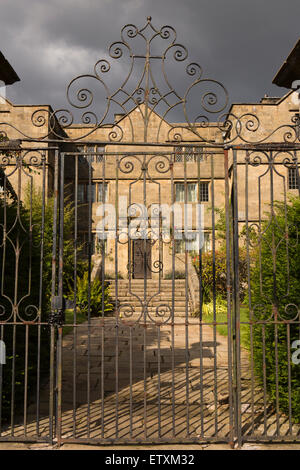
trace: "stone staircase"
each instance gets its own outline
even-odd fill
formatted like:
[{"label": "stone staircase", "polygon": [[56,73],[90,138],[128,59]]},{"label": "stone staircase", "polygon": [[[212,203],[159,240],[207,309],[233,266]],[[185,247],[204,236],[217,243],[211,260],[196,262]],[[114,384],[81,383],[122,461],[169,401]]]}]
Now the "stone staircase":
[{"label": "stone staircase", "polygon": [[[186,294],[185,279],[175,280],[174,291],[172,290],[172,280],[162,280],[159,287],[159,280],[147,279],[146,301],[148,304],[148,312],[151,318],[159,320],[160,316],[162,320],[172,315],[172,299],[174,295],[174,317],[186,317],[186,307],[188,310],[188,314],[190,314],[190,310],[189,296],[188,291]],[[119,304],[120,312],[122,317],[135,317],[140,315],[143,311],[144,299],[144,279],[133,279],[131,282],[131,288],[129,289],[129,280],[118,280],[118,296],[116,300],[116,290],[115,281],[110,281],[110,296]]]}]

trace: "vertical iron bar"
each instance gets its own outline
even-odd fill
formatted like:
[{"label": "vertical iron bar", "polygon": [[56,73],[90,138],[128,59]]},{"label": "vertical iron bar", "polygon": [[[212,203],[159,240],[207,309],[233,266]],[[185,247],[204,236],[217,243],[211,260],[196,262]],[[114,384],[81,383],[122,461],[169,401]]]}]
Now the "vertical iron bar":
[{"label": "vertical iron bar", "polygon": [[118,168],[119,170],[118,160],[116,167],[116,173],[115,212],[116,216],[115,227],[115,294],[117,305],[117,309],[115,331],[116,338],[115,349],[115,374],[116,408],[116,421],[115,425],[116,433],[116,440],[119,435],[119,316],[120,314],[118,298],[119,293],[118,270],[118,246],[119,224],[119,177]]},{"label": "vertical iron bar", "polygon": [[225,206],[226,228],[226,278],[227,300],[227,333],[228,339],[227,343],[228,351],[228,383],[229,405],[229,437],[232,448],[234,444],[233,410],[233,401],[232,378],[232,322],[231,299],[232,295],[231,274],[230,251],[230,208],[229,185],[229,171],[228,150],[224,149],[224,163],[225,185]]},{"label": "vertical iron bar", "polygon": [[250,322],[250,358],[251,380],[251,415],[252,421],[251,420],[252,435],[254,432],[255,419],[254,414],[254,365],[253,358],[254,360],[253,337],[252,309],[251,296],[251,285],[250,262],[250,256],[249,247],[250,243],[249,232],[249,160],[250,158],[249,153],[247,150],[245,161],[245,197],[246,235],[246,242],[247,264],[247,269],[248,291],[248,300],[250,316],[249,320]]},{"label": "vertical iron bar", "polygon": [[[144,248],[143,264],[144,262],[144,281],[143,285],[144,289],[144,296],[143,300],[144,310],[144,431],[145,439],[147,439],[147,316],[148,312],[147,299],[147,248],[146,244],[147,240],[144,236],[143,244]],[[147,185],[146,178],[146,170],[147,166],[146,159],[146,155],[143,155],[143,201],[144,207],[147,207],[147,203],[146,186]]]},{"label": "vertical iron bar", "polygon": [[216,299],[216,250],[215,227],[215,205],[214,182],[214,155],[212,154],[210,155],[211,161],[211,189],[212,211],[212,267],[213,283],[212,287],[213,295],[213,331],[214,353],[214,396],[215,418],[215,435],[219,434],[218,433],[218,375],[217,362],[217,330]]},{"label": "vertical iron bar", "polygon": [[[0,438],[2,435],[2,406],[3,402],[2,402],[3,384],[3,365],[4,364],[0,363]],[[1,330],[0,340],[3,341],[4,341],[4,326],[2,323],[0,332]]]},{"label": "vertical iron bar", "polygon": [[[57,255],[57,244],[58,214],[58,188],[59,166],[59,151],[57,148],[55,151],[54,174],[54,192],[53,215],[52,249],[52,271],[51,290],[51,294],[52,298],[55,296],[56,290]],[[55,326],[51,322],[50,329],[50,367],[49,376],[50,374],[49,383],[49,430],[51,442],[53,441],[54,434],[54,429],[53,422],[55,410],[54,407],[54,395],[55,367]]]},{"label": "vertical iron bar", "polygon": [[187,202],[188,198],[187,175],[187,154],[184,154],[184,205],[185,203],[184,212],[184,233],[185,239],[184,243],[185,251],[185,348],[186,390],[186,434],[189,438],[190,430],[190,414],[189,391],[189,327],[189,302],[188,279],[188,258],[186,232],[189,227]]},{"label": "vertical iron bar", "polygon": [[[12,342],[13,346],[12,351],[12,366],[11,389],[11,436],[14,437],[15,417],[15,391],[16,355],[16,324],[18,317],[18,303],[19,269],[19,265],[21,248],[20,245],[19,233],[18,231],[16,236],[15,257],[15,264],[14,287],[14,294],[13,317],[14,322],[13,329],[13,335]],[[21,195],[22,179],[21,181],[22,174],[22,170],[21,166],[23,165],[22,157],[20,154],[19,158],[21,163],[18,167],[17,174],[18,182],[17,197],[18,201],[17,208],[17,215],[20,221],[21,219]]]},{"label": "vertical iron bar", "polygon": [[74,156],[75,160],[75,176],[74,199],[74,276],[73,280],[74,284],[74,301],[73,336],[73,437],[76,438],[76,430],[77,408],[77,382],[76,378],[77,374],[77,259],[78,237],[78,176],[79,178],[78,169],[78,164],[79,156],[78,154]]},{"label": "vertical iron bar", "polygon": [[43,154],[42,159],[42,198],[42,205],[41,238],[40,267],[40,275],[39,298],[39,302],[38,333],[38,347],[37,370],[36,400],[36,428],[37,434],[39,437],[40,406],[40,376],[41,354],[41,327],[40,322],[42,321],[43,297],[43,269],[44,247],[44,240],[45,218],[45,191],[46,169],[46,156],[47,155]]},{"label": "vertical iron bar", "polygon": [[291,323],[287,323],[287,357],[288,377],[288,408],[289,428],[289,432],[291,436],[293,432],[292,427],[292,387],[291,366],[291,344],[290,327]]},{"label": "vertical iron bar", "polygon": [[[61,305],[63,305],[63,282],[64,252],[64,174],[65,154],[62,152],[60,162],[60,183],[59,206],[59,215],[60,219],[59,228],[59,255],[58,278],[58,296],[60,299]],[[62,324],[59,322],[57,330],[57,438],[58,446],[61,446],[62,424]],[[63,311],[60,312],[61,319],[63,322]]]},{"label": "vertical iron bar", "polygon": [[[172,366],[171,364],[172,372],[172,432],[174,438],[176,431],[175,428],[176,424],[175,413],[175,333],[174,328],[175,330],[174,322],[175,318],[175,235],[174,231],[175,229],[174,210],[171,213],[171,230],[172,268],[172,294],[171,307],[172,311],[171,324],[171,345],[172,351],[171,356]],[[171,195],[172,207],[174,207],[175,202],[174,167],[173,162],[171,162]]]},{"label": "vertical iron bar", "polygon": [[[198,258],[199,265],[198,267],[199,271],[198,275],[199,289],[199,348],[200,362],[199,369],[200,375],[199,379],[200,393],[200,424],[201,430],[200,435],[203,439],[204,435],[204,378],[203,355],[203,295],[202,280],[203,282],[202,273],[202,254],[204,250],[204,244],[201,248],[201,244],[199,247]],[[200,154],[197,155],[197,166],[198,188],[198,204],[200,205],[202,201],[201,196],[201,160],[205,159],[204,158],[203,148],[200,156]],[[203,239],[203,245],[205,242],[204,235],[203,231],[204,227],[201,227]],[[202,206],[201,209],[202,212]]]},{"label": "vertical iron bar", "polygon": [[237,152],[234,148],[233,153],[233,196],[232,200],[233,222],[233,300],[233,311],[234,315],[233,324],[233,338],[234,360],[234,379],[235,407],[234,405],[236,433],[239,448],[242,444],[241,412],[241,391],[240,376],[241,372],[240,353],[240,316],[239,293],[239,229],[238,224],[239,220],[238,209],[238,197]]},{"label": "vertical iron bar", "polygon": [[130,438],[134,437],[133,436],[133,399],[132,395],[133,391],[133,347],[132,340],[133,342],[132,331],[132,327],[130,324],[129,329],[129,334],[130,332],[129,341],[130,352],[129,350],[130,355],[129,359],[130,365],[129,363],[130,369],[129,371],[130,375],[130,404],[129,402],[130,410]]},{"label": "vertical iron bar", "polygon": [[262,341],[263,361],[263,385],[264,413],[264,435],[266,438],[267,434],[267,383],[266,362],[266,342],[265,327],[265,323],[263,323],[262,326]]},{"label": "vertical iron bar", "polygon": [[158,352],[157,363],[158,371],[157,375],[158,379],[158,394],[157,398],[158,402],[158,438],[161,438],[161,386],[160,388],[161,372],[161,334],[160,325],[157,326],[158,342]]},{"label": "vertical iron bar", "polygon": [[[104,345],[105,341],[104,336],[104,328],[105,306],[105,248],[106,238],[104,234],[105,227],[103,225],[102,230],[103,230],[101,242],[101,285],[102,297],[101,310],[102,308],[101,317],[101,364],[100,379],[101,401],[101,429],[102,439],[104,436],[104,413],[105,415],[104,406]],[[102,162],[103,166],[102,175],[102,204],[106,204],[105,172],[106,158],[104,153]],[[96,235],[97,238],[97,232]]]},{"label": "vertical iron bar", "polygon": [[24,435],[26,438],[27,434],[27,415],[28,395],[28,347],[29,341],[28,343],[29,326],[27,323],[25,326],[25,357],[24,378]]},{"label": "vertical iron bar", "polygon": [[87,438],[91,437],[90,436],[90,417],[91,419],[90,404],[91,385],[90,381],[91,377],[90,373],[91,365],[91,267],[92,245],[92,197],[93,193],[92,180],[92,157],[90,154],[88,157],[88,313],[87,354]]}]

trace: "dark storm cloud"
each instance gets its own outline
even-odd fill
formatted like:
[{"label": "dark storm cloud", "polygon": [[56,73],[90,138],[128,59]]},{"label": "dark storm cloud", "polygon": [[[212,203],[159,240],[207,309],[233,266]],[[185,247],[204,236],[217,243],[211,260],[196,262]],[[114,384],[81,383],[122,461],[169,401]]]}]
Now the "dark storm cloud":
[{"label": "dark storm cloud", "polygon": [[[154,25],[159,27],[165,24],[174,26],[178,34],[178,41],[188,46],[190,60],[199,62],[207,76],[220,80],[229,90],[231,101],[256,101],[266,93],[270,95],[282,95],[284,91],[271,85],[272,78],[300,35],[299,25],[300,7],[299,0],[269,0],[265,2],[258,0],[165,0],[28,0],[2,0],[0,21],[1,41],[0,49],[12,64],[21,78],[21,82],[9,88],[8,95],[15,103],[50,104],[55,108],[64,106],[66,85],[76,74],[91,73],[95,62],[107,54],[107,46],[119,39],[120,30],[125,23],[133,23],[139,26],[143,25],[148,15],[152,16]],[[118,68],[116,75],[122,75],[122,69]]]}]

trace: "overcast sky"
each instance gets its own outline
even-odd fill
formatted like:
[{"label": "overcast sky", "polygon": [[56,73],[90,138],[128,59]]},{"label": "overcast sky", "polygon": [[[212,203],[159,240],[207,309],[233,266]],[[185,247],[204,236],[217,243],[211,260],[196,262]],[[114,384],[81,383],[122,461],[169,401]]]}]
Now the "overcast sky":
[{"label": "overcast sky", "polygon": [[[266,94],[279,97],[286,91],[272,85],[273,77],[300,36],[300,4],[299,0],[111,0],[2,0],[0,18],[1,44],[0,49],[13,66],[21,79],[20,83],[8,87],[8,97],[17,104],[51,104],[54,108],[66,106],[65,89],[70,80],[78,74],[93,73],[93,65],[99,59],[107,56],[107,47],[113,42],[119,40],[121,27],[127,23],[133,23],[141,28],[149,14],[154,24],[158,28],[166,24],[174,27],[178,35],[177,41],[188,47],[190,61],[200,63],[205,75],[221,81],[228,89],[231,102],[256,101]],[[175,86],[180,80],[171,68]],[[120,66],[115,73],[121,76],[123,72]]]}]

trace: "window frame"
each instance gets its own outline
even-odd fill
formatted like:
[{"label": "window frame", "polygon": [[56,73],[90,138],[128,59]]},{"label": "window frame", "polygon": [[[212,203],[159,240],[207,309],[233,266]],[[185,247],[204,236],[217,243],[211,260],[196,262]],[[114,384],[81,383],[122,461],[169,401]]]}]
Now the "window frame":
[{"label": "window frame", "polygon": [[[299,190],[299,175],[297,166],[293,166],[288,168],[288,190]],[[291,177],[291,173],[293,172],[293,174]]]},{"label": "window frame", "polygon": [[[186,144],[188,145],[182,146],[174,147],[173,152],[173,159],[174,163],[197,163],[198,161],[197,154],[199,154],[200,155],[199,162],[203,162],[204,161],[203,148],[201,147],[195,147],[195,146],[191,144]],[[188,158],[188,150],[186,149],[192,149],[192,153],[194,153],[194,155],[189,155],[193,158],[189,159]]]},{"label": "window frame", "polygon": [[[100,203],[104,202],[99,198],[99,186],[103,184],[103,182],[101,181],[97,181],[93,180],[92,183],[92,188],[94,185],[94,190],[93,195],[92,204],[96,203]],[[88,187],[89,189],[89,183],[87,182],[78,182],[78,189],[80,185],[85,187],[84,188],[83,192],[84,196],[83,201],[79,200],[78,196],[77,199],[77,204],[88,204],[89,202],[88,193],[89,195]],[[104,203],[108,203],[109,186],[108,182],[104,182],[105,188],[106,186],[105,193],[105,199]],[[79,197],[79,192],[78,190],[78,195]]]},{"label": "window frame", "polygon": [[[183,234],[181,239],[174,239],[175,249],[175,254],[184,254],[185,252],[185,242],[190,243],[192,242],[184,239],[184,231],[182,231],[182,235]],[[209,231],[204,231],[204,242],[203,246],[201,249],[201,253],[206,253],[211,251],[211,238],[210,236],[211,232]],[[188,250],[192,253],[199,253],[199,249],[195,250]],[[187,232],[196,233],[196,230],[190,230]],[[178,250],[177,248],[179,245],[180,249]]]},{"label": "window frame", "polygon": [[[105,145],[92,144],[92,145],[81,143],[81,144],[76,147],[78,147],[82,148],[82,150],[78,150],[78,152],[83,159],[89,163],[100,163],[104,162],[105,156]],[[98,151],[98,149],[102,149],[102,151]],[[93,155],[93,154],[97,154],[98,155]]]},{"label": "window frame", "polygon": [[[208,203],[209,201],[209,181],[200,181],[200,203]],[[185,183],[181,181],[177,181],[179,182],[175,182],[175,202],[181,203],[185,203],[184,194],[184,187]],[[199,188],[199,182],[197,181],[187,181],[186,184],[189,185],[195,185],[196,192],[195,196],[195,200],[189,200],[189,192],[187,189],[187,203],[198,203],[199,201],[199,196],[198,192]],[[178,200],[177,197],[177,187],[180,185],[184,186],[183,187],[183,200]],[[207,200],[202,198],[201,195],[201,185],[203,188],[204,184],[206,188],[207,186]]]}]

